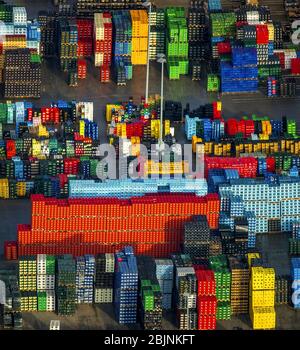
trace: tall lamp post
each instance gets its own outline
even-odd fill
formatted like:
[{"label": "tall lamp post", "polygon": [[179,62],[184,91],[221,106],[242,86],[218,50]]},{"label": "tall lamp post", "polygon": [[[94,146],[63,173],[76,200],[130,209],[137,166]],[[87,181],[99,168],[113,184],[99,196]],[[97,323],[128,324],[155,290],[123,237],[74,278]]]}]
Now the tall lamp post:
[{"label": "tall lamp post", "polygon": [[146,78],[146,82],[145,99],[146,103],[148,103],[149,89],[149,82],[150,56],[150,38],[151,24],[150,20],[151,20],[152,7],[152,3],[149,1],[147,1],[142,4],[145,8],[149,8],[148,13],[148,38],[147,57],[147,65]]},{"label": "tall lamp post", "polygon": [[162,67],[161,72],[161,98],[160,117],[160,130],[159,145],[159,149],[162,150],[163,146],[163,112],[164,94],[164,64],[167,62],[166,57],[164,54],[160,54],[159,53],[157,62],[160,63],[161,63]]}]

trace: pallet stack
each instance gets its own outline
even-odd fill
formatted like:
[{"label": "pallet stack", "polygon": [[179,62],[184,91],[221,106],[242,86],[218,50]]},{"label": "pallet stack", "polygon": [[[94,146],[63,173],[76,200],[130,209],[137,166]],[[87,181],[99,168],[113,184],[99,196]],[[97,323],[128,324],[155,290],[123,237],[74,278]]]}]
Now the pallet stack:
[{"label": "pallet stack", "polygon": [[196,273],[198,288],[197,306],[198,312],[198,330],[215,330],[216,328],[217,307],[216,288],[216,282],[214,272],[210,270],[205,266],[198,265],[196,268]]},{"label": "pallet stack", "polygon": [[132,53],[131,57],[132,65],[147,65],[148,36],[148,15],[146,10],[131,10],[130,13],[132,25]]},{"label": "pallet stack", "polygon": [[136,258],[133,251],[132,247],[127,246],[121,251],[115,254],[116,267],[115,270],[114,293],[114,304],[116,317],[117,321],[121,324],[135,324],[137,320],[138,287],[138,270]]},{"label": "pallet stack", "polygon": [[157,60],[158,55],[165,54],[165,48],[166,36],[165,27],[166,23],[165,18],[165,9],[156,8],[152,8],[150,18],[149,17],[150,25],[150,32],[149,55],[149,60]]},{"label": "pallet stack", "polygon": [[172,307],[172,297],[174,282],[174,267],[173,263],[171,259],[157,259],[155,260],[156,270],[156,275],[158,282],[159,283],[162,295],[162,308],[165,310],[170,310]]},{"label": "pallet stack", "polygon": [[89,304],[93,304],[94,281],[95,269],[95,259],[93,255],[84,255],[84,256],[76,258],[76,303],[78,304],[82,303]]},{"label": "pallet stack", "polygon": [[248,262],[245,257],[241,256],[232,256],[228,257],[231,274],[231,309],[233,315],[242,314],[248,314],[249,298],[249,269]]},{"label": "pallet stack", "polygon": [[115,264],[115,259],[113,254],[106,253],[108,254],[98,254],[96,257],[95,281],[94,296],[94,303],[113,303],[114,278]]},{"label": "pallet stack", "polygon": [[62,315],[65,316],[74,314],[76,310],[76,266],[75,261],[71,255],[65,255],[58,257],[57,262],[56,285],[56,295],[57,311],[58,315]]},{"label": "pallet stack", "polygon": [[110,81],[110,68],[112,60],[112,17],[110,13],[96,13],[94,16],[94,44],[95,62],[95,66],[100,68],[100,81],[104,83]]},{"label": "pallet stack", "polygon": [[38,311],[55,311],[55,277],[56,261],[55,256],[42,254],[37,254],[37,280],[38,302]]},{"label": "pallet stack", "polygon": [[38,54],[32,54],[29,49],[20,49],[18,50],[10,50],[6,52],[5,57],[4,82],[4,94],[5,98],[39,98],[41,93],[41,62]]},{"label": "pallet stack", "polygon": [[173,300],[177,311],[177,318],[178,328],[181,330],[197,330],[197,282],[194,268],[192,264],[192,261],[189,255],[181,254],[183,255],[178,254],[176,255],[174,254],[171,256],[173,261],[175,269],[175,277],[174,296]]},{"label": "pallet stack", "polygon": [[167,37],[166,47],[167,59],[168,75],[170,80],[176,80],[180,79],[180,75],[185,75],[189,73],[189,67],[188,54],[189,50],[188,35],[187,21],[185,17],[185,9],[180,7],[170,7],[166,9]]},{"label": "pallet stack", "polygon": [[138,271],[139,275],[139,307],[140,319],[144,329],[147,330],[162,330],[162,313],[163,309],[162,304],[162,294],[160,286],[156,277],[156,267],[154,259],[150,257],[146,256],[142,256],[137,258]]},{"label": "pallet stack", "polygon": [[275,305],[275,273],[274,269],[270,268],[265,268],[260,266],[256,266],[251,268],[251,275],[249,295],[249,300],[250,316],[252,323],[254,329],[275,329],[276,321],[276,316],[274,307]]},{"label": "pallet stack", "polygon": [[230,306],[231,295],[230,291],[231,285],[231,274],[228,268],[228,264],[226,256],[220,255],[221,256],[211,257],[209,261],[210,267],[214,273],[216,284],[217,311],[216,318],[218,320],[231,320],[231,304]]},{"label": "pallet stack", "polygon": [[21,311],[37,311],[38,307],[37,302],[37,296],[36,292],[37,288],[37,265],[36,258],[33,256],[19,257],[19,286],[21,294]]},{"label": "pallet stack", "polygon": [[77,86],[78,82],[78,67],[77,63],[78,55],[78,32],[77,25],[75,21],[70,21],[66,19],[60,19],[58,23],[58,51],[60,62],[60,66],[62,71],[68,73],[69,85],[72,86]]},{"label": "pallet stack", "polygon": [[56,44],[57,34],[57,23],[56,19],[55,14],[48,12],[40,12],[38,18],[38,22],[40,23],[41,37],[41,56],[46,58],[48,57],[52,57],[56,56],[57,50]]},{"label": "pallet stack", "polygon": [[185,254],[189,254],[192,259],[199,258],[209,258],[210,233],[210,229],[205,216],[198,215],[193,218],[193,221],[186,223],[184,229],[184,236],[183,251]]}]

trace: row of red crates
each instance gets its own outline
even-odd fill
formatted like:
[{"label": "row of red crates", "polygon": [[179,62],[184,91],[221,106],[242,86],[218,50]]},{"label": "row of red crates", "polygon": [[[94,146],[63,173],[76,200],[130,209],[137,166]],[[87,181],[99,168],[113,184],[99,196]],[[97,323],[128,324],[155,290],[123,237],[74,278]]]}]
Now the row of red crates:
[{"label": "row of red crates", "polygon": [[198,296],[215,296],[216,292],[216,280],[215,282],[214,272],[201,267],[195,267],[195,271],[197,280],[198,288]]},{"label": "row of red crates", "polygon": [[291,59],[291,73],[294,75],[300,75],[300,58],[295,58]]},{"label": "row of red crates", "polygon": [[81,79],[85,79],[87,76],[87,64],[86,60],[82,59],[81,59],[79,60],[78,61],[78,78]]},{"label": "row of red crates", "polygon": [[[214,169],[236,169],[239,173],[240,177],[245,178],[255,178],[257,175],[258,162],[256,158],[252,157],[243,157],[239,158],[231,157],[208,157],[206,156],[204,160],[205,166],[205,176],[207,179],[209,170]],[[274,163],[269,159],[269,171],[275,171],[275,159]]]},{"label": "row of red crates", "polygon": [[100,82],[102,83],[106,83],[110,82],[110,66],[107,64],[100,66]]},{"label": "row of red crates", "polygon": [[216,316],[217,308],[217,299],[215,295],[211,296],[202,296],[198,297],[197,303],[198,315],[199,316],[203,315]]},{"label": "row of red crates", "polygon": [[253,120],[239,120],[231,118],[227,121],[225,125],[226,125],[225,130],[228,136],[234,136],[238,133],[242,133],[244,138],[248,138],[252,135],[251,134],[255,133],[255,125]]},{"label": "row of red crates", "polygon": [[92,56],[93,52],[93,43],[91,38],[86,38],[88,39],[84,39],[78,40],[77,45],[77,53],[78,57],[88,57]]},{"label": "row of red crates", "polygon": [[215,330],[216,328],[216,318],[215,316],[205,315],[202,315],[198,316],[198,330]]},{"label": "row of red crates", "polygon": [[77,25],[78,39],[91,38],[93,35],[93,31],[94,25],[93,20],[87,19],[77,19],[76,22]]},{"label": "row of red crates", "polygon": [[[82,256],[86,254],[91,254],[93,255],[107,253],[114,253],[123,249],[126,243],[120,243],[118,244],[74,244],[70,245],[64,244],[56,244],[50,245],[50,244],[27,245],[19,244],[18,248],[19,256],[24,256],[41,254],[58,255],[67,254],[71,254],[75,256]],[[133,247],[135,255],[148,255],[157,258],[169,257],[172,253],[181,251],[180,250],[177,244],[172,242],[168,244],[162,243],[146,243],[148,244],[132,243],[131,246]]]}]

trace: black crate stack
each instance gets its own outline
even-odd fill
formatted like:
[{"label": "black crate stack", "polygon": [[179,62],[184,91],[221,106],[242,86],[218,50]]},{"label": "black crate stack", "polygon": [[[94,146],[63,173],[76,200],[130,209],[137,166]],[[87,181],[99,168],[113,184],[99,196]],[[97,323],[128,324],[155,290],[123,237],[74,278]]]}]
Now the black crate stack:
[{"label": "black crate stack", "polygon": [[171,125],[174,122],[182,122],[183,110],[181,102],[167,100],[165,101],[164,112],[164,116],[166,119],[171,121]]},{"label": "black crate stack", "polygon": [[39,98],[41,94],[41,64],[39,60],[32,60],[33,56],[38,56],[31,54],[29,49],[19,49],[15,50],[10,50],[6,52],[5,57],[4,84],[4,98]]},{"label": "black crate stack", "polygon": [[206,216],[202,215],[193,217],[193,221],[185,223],[184,232],[184,242],[183,251],[185,254],[189,254],[192,259],[199,258],[209,258],[210,238],[210,231],[207,220]]},{"label": "black crate stack", "polygon": [[39,13],[38,20],[40,24],[41,28],[41,56],[44,57],[55,57],[57,53],[56,49],[57,33],[57,21],[55,15],[52,13],[43,11]]},{"label": "black crate stack", "polygon": [[192,263],[191,256],[184,254],[177,254],[171,256],[175,267],[175,276],[176,286],[174,289],[174,301],[176,310],[178,327],[181,330],[197,330],[198,325],[197,322],[197,281],[194,268]]},{"label": "black crate stack", "polygon": [[202,66],[204,59],[205,61],[207,51],[208,29],[206,15],[202,0],[191,0],[188,12],[188,20],[189,42],[189,52],[190,68],[191,72],[192,80],[201,80]]},{"label": "black crate stack", "polygon": [[115,263],[114,254],[98,254],[96,257],[95,285],[94,294],[94,303],[112,303],[113,301],[114,272],[115,267]]},{"label": "black crate stack", "polygon": [[291,282],[290,276],[286,275],[282,276],[276,276],[275,283],[275,304],[278,305],[284,304],[288,304],[290,300]]},{"label": "black crate stack", "polygon": [[78,45],[78,33],[76,21],[72,20],[60,19],[58,25],[58,39],[59,45],[58,49],[59,53],[60,63],[61,70],[68,73],[68,85],[74,87],[78,85],[78,73],[77,75],[78,57],[77,53]]},{"label": "black crate stack", "polygon": [[222,254],[229,255],[243,255],[248,253],[248,224],[246,218],[236,218],[234,225],[234,230],[231,230],[230,226],[226,225],[220,225],[219,230],[221,238],[222,244]]},{"label": "black crate stack", "polygon": [[161,54],[165,54],[166,31],[165,28],[166,24],[165,15],[165,11],[164,9],[152,8],[151,14],[150,17],[150,34],[149,55],[149,59],[152,60],[157,60],[158,55]]},{"label": "black crate stack", "polygon": [[296,95],[296,91],[297,87],[296,80],[295,78],[285,78],[280,81],[280,96],[283,97],[295,97]]},{"label": "black crate stack", "polygon": [[274,22],[274,49],[282,49],[283,47],[283,30],[282,26],[280,22]]},{"label": "black crate stack", "polygon": [[138,270],[139,276],[139,309],[140,319],[144,329],[147,330],[162,330],[162,295],[161,291],[156,275],[156,268],[155,261],[152,257],[146,256],[139,256],[137,259]]}]

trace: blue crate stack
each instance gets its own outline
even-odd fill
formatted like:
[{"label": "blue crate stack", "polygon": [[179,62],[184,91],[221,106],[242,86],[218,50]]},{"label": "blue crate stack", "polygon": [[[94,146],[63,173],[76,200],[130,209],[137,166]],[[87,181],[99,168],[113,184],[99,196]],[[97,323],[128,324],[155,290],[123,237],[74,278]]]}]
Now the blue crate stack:
[{"label": "blue crate stack", "polygon": [[239,196],[231,196],[230,201],[230,216],[233,217],[242,217],[244,214],[244,204],[242,198]]},{"label": "blue crate stack", "polygon": [[163,309],[168,310],[172,309],[172,298],[174,279],[174,268],[173,261],[170,259],[157,259],[155,260],[156,270],[156,276],[160,286],[162,294],[162,305]]},{"label": "blue crate stack", "polygon": [[196,135],[196,126],[198,121],[200,121],[200,119],[201,118],[197,117],[192,118],[187,115],[186,114],[185,121],[185,133],[188,140],[191,140],[192,138],[192,136]]},{"label": "blue crate stack", "polygon": [[154,193],[163,192],[174,193],[178,192],[187,193],[194,193],[199,196],[205,196],[208,192],[207,183],[205,179],[155,179],[133,180],[129,179],[109,180],[102,182],[95,180],[70,180],[69,185],[69,194],[70,198],[85,198],[106,197],[129,198],[135,196],[142,196],[148,193]]},{"label": "blue crate stack", "polygon": [[117,321],[121,324],[131,324],[137,322],[137,313],[138,291],[138,271],[136,258],[134,255],[132,247],[126,247],[120,252],[116,253],[115,258],[116,270],[115,274],[114,293],[114,305],[116,317]]},{"label": "blue crate stack", "polygon": [[256,92],[258,89],[258,79],[257,56],[257,52],[255,48],[234,47],[232,50],[232,63],[226,62],[220,62],[221,80],[221,92],[225,93],[252,92]]},{"label": "blue crate stack", "polygon": [[14,164],[14,175],[15,179],[23,179],[24,177],[24,172],[23,161],[19,158],[21,157],[13,157],[12,160]]},{"label": "blue crate stack", "polygon": [[267,172],[267,165],[266,158],[258,158],[258,174],[261,175],[265,175]]},{"label": "blue crate stack", "polygon": [[92,304],[93,302],[94,276],[95,272],[95,259],[93,255],[84,255],[76,258],[76,303],[85,303]]},{"label": "blue crate stack", "polygon": [[97,123],[91,121],[87,119],[84,119],[85,127],[85,129],[84,134],[85,132],[85,137],[91,138],[93,140],[98,140],[99,136],[99,132]]},{"label": "blue crate stack", "polygon": [[300,307],[300,258],[292,258],[291,261],[291,269],[292,289],[292,302],[295,309],[299,309]]},{"label": "blue crate stack", "polygon": [[209,12],[220,12],[222,9],[221,0],[208,0],[208,6]]}]

